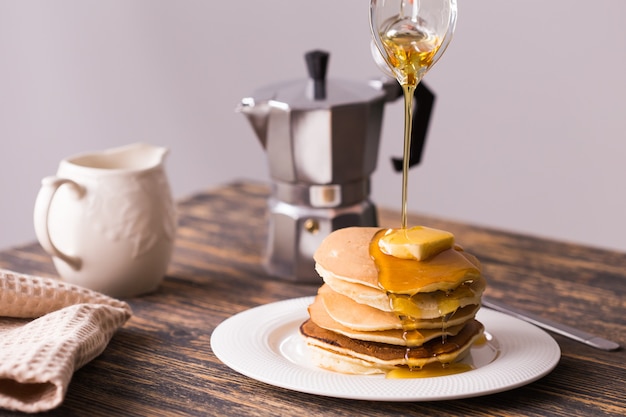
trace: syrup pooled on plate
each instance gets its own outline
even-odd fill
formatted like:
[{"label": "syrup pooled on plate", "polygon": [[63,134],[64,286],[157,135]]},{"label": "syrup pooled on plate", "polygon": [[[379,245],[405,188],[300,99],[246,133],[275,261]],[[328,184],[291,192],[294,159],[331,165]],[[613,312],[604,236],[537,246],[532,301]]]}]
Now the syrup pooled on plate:
[{"label": "syrup pooled on plate", "polygon": [[393,379],[425,378],[453,375],[469,371],[474,369],[472,365],[460,362],[449,364],[435,364],[427,365],[419,369],[409,368],[411,367],[401,368],[399,367],[390,371],[386,374],[386,378]]}]

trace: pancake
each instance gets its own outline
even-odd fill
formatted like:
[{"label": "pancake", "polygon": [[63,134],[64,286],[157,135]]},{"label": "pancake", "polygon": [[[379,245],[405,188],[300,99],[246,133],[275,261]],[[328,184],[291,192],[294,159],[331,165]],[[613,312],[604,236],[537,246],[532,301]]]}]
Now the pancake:
[{"label": "pancake", "polygon": [[315,264],[315,268],[317,272],[322,278],[325,284],[332,288],[336,292],[346,296],[361,304],[365,304],[377,309],[384,311],[391,311],[391,309],[388,295],[379,287],[373,287],[351,280],[346,280],[345,277],[341,277],[326,269],[319,264]]},{"label": "pancake", "polygon": [[401,329],[395,329],[371,331],[359,331],[343,325],[332,318],[328,313],[320,296],[318,296],[308,309],[311,320],[320,327],[348,337],[354,339],[403,346],[421,346],[426,342],[436,338],[440,340],[445,335],[446,337],[458,334],[463,327],[464,323],[454,326],[443,326],[440,320],[438,328],[424,329],[416,329],[409,331]]},{"label": "pancake", "polygon": [[378,284],[378,271],[374,262],[369,253],[369,245],[375,234],[382,229],[374,227],[349,227],[334,231],[323,240],[315,252],[313,257],[316,263],[322,266],[325,270],[332,271],[335,276],[346,281],[360,284],[377,289],[380,288]]},{"label": "pancake", "polygon": [[442,317],[438,315],[434,318],[426,319],[401,320],[395,312],[383,311],[364,304],[357,303],[352,299],[336,292],[325,283],[318,291],[318,297],[324,305],[326,312],[331,316],[333,320],[351,329],[361,331],[375,331],[397,329],[405,329],[409,330],[420,329],[440,329],[444,326],[455,326],[473,318],[479,307],[480,298],[476,304],[469,304],[458,309],[453,314]]},{"label": "pancake", "polygon": [[338,372],[362,374],[385,373],[398,366],[405,367],[421,368],[432,363],[450,363],[460,360],[484,331],[483,325],[475,319],[470,320],[457,335],[448,337],[443,341],[439,339],[432,340],[419,347],[407,348],[402,346],[358,340],[321,328],[310,319],[300,325],[300,332],[313,353],[312,358],[318,366]]},{"label": "pancake", "polygon": [[[462,307],[473,304],[480,304],[480,300],[486,286],[486,280],[481,276],[470,282],[466,282],[449,291],[436,291],[428,293],[418,293],[410,297],[410,305],[400,306],[404,313],[415,319],[431,319],[450,314]],[[382,311],[390,312],[394,311],[390,297],[385,291],[360,284],[339,279],[330,272],[319,266],[317,268],[325,283],[336,292],[350,298],[358,303],[367,305]],[[394,300],[401,300],[397,303],[404,303],[398,295]]]},{"label": "pancake", "polygon": [[[306,343],[313,362],[323,368],[348,374],[367,374],[386,373],[389,377],[391,370],[422,368],[427,365],[450,364],[463,358],[485,329],[475,318],[486,286],[479,260],[456,245],[447,232],[428,229],[429,236],[421,235],[419,226],[395,238],[395,230],[369,227],[349,227],[334,231],[324,239],[314,254],[315,268],[324,281],[308,311],[309,317],[300,327],[300,332]],[[385,235],[384,247],[387,254],[380,249],[379,240]]]},{"label": "pancake", "polygon": [[[392,277],[393,287],[382,285],[389,293],[413,295],[419,292],[446,291],[453,289],[465,281],[472,281],[480,277],[480,269],[477,259],[462,250],[459,246],[446,250],[424,261],[401,259],[382,253],[378,247],[375,236],[384,229],[370,227],[349,227],[334,231],[324,239],[314,254],[314,259],[321,269],[331,272],[334,278],[353,283],[359,284],[379,290],[387,275]],[[375,258],[384,265],[377,265],[374,258]]]}]

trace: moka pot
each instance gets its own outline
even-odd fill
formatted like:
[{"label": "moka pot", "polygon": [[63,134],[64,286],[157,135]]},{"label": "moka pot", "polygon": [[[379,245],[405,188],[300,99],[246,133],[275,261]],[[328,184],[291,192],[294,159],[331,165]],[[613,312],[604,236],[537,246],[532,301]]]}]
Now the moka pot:
[{"label": "moka pot", "polygon": [[[273,276],[292,281],[319,284],[321,279],[314,269],[313,254],[323,239],[335,229],[352,226],[378,226],[377,210],[370,198],[370,176],[376,170],[384,105],[402,96],[402,90],[396,80],[389,78],[360,82],[326,78],[329,53],[314,50],[305,55],[309,78],[267,86],[242,99],[237,110],[246,115],[267,155],[271,180],[271,192],[268,199],[269,221],[264,267]],[[415,102],[427,124],[434,97],[423,85]],[[412,165],[419,162],[427,125],[419,127],[414,124],[414,137],[412,141]]]}]

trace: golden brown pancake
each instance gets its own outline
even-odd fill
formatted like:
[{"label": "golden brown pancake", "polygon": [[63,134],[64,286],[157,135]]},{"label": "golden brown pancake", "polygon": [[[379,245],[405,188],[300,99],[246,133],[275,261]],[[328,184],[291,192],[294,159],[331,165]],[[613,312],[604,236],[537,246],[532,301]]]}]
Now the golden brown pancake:
[{"label": "golden brown pancake", "polygon": [[321,328],[309,319],[301,325],[300,332],[305,338],[308,345],[315,353],[313,358],[319,366],[340,372],[349,373],[384,373],[398,366],[407,366],[420,368],[431,363],[452,363],[463,357],[477,338],[482,334],[484,328],[481,323],[473,319],[469,321],[457,335],[447,337],[443,343],[441,339],[434,339],[424,344],[420,347],[410,348],[394,345],[358,340]]},{"label": "golden brown pancake", "polygon": [[[410,297],[411,304],[404,313],[415,319],[431,319],[447,315],[462,307],[473,304],[479,304],[486,285],[484,277],[479,277],[471,282],[467,282],[450,291],[436,291],[428,293],[418,293]],[[318,271],[322,276],[325,284],[336,292],[350,298],[360,304],[364,304],[380,310],[389,312],[393,311],[390,295],[381,289],[377,289],[335,278],[331,273],[325,273],[322,267],[318,267]]]},{"label": "golden brown pancake", "polygon": [[320,296],[318,296],[308,309],[311,320],[320,327],[354,339],[397,345],[404,346],[419,346],[428,341],[437,338],[441,340],[443,335],[449,336],[457,334],[463,328],[463,323],[455,326],[443,326],[440,320],[438,328],[424,329],[415,329],[410,331],[406,331],[402,329],[396,329],[369,331],[360,331],[347,327],[336,321],[329,315]]},{"label": "golden brown pancake", "polygon": [[323,240],[314,254],[314,260],[326,270],[331,271],[339,278],[347,281],[361,284],[378,289],[378,272],[369,252],[369,244],[376,233],[381,228],[369,227],[350,227],[334,231]]},{"label": "golden brown pancake", "polygon": [[397,329],[440,329],[444,326],[455,326],[473,318],[479,307],[479,304],[470,304],[460,308],[450,315],[443,317],[438,315],[431,319],[418,319],[401,321],[397,314],[393,312],[380,310],[367,305],[358,303],[350,298],[336,292],[325,283],[318,291],[318,296],[323,304],[326,311],[335,321],[351,329],[362,331],[373,331]]},{"label": "golden brown pancake", "polygon": [[309,307],[309,319],[301,325],[300,332],[306,341],[313,360],[318,366],[339,372],[362,374],[385,373],[398,367],[420,368],[429,364],[455,362],[464,357],[473,343],[484,331],[483,325],[473,318],[480,307],[480,300],[486,285],[479,261],[457,245],[421,260],[399,258],[383,253],[378,246],[378,239],[385,233],[385,229],[366,227],[350,227],[334,231],[323,240],[314,255],[316,270],[324,281],[314,301]]},{"label": "golden brown pancake", "polygon": [[[394,259],[385,266],[383,273],[394,275],[398,288],[386,288],[387,292],[412,295],[419,292],[430,292],[440,290],[446,291],[454,288],[466,281],[472,281],[480,277],[480,270],[475,257],[466,253],[457,246],[455,248],[446,250],[425,261],[420,261],[396,258],[380,253],[375,254],[376,258],[384,260],[390,258]],[[334,231],[324,239],[314,254],[315,261],[322,269],[331,273],[334,278],[371,287],[377,289],[381,288],[379,270],[369,249],[379,250],[376,245],[370,245],[377,232],[382,229],[371,227],[349,227]]]}]

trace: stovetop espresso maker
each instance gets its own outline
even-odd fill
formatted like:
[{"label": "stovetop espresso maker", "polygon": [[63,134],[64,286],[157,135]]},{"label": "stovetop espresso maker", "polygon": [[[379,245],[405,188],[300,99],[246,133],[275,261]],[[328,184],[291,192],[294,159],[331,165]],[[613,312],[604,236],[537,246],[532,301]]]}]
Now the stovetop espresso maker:
[{"label": "stovetop espresso maker", "polygon": [[[268,86],[241,100],[237,110],[246,115],[267,154],[271,181],[271,193],[268,200],[269,226],[264,266],[269,274],[287,280],[304,283],[320,283],[321,279],[314,269],[313,253],[325,237],[334,230],[351,226],[378,226],[377,210],[370,198],[370,176],[376,169],[384,105],[402,96],[402,89],[395,79],[385,78],[363,82],[330,79],[326,78],[329,54],[323,51],[311,51],[305,55],[309,78]],[[410,167],[419,163],[435,95],[421,82],[416,90]],[[402,170],[402,158],[392,158],[395,169]]]}]

